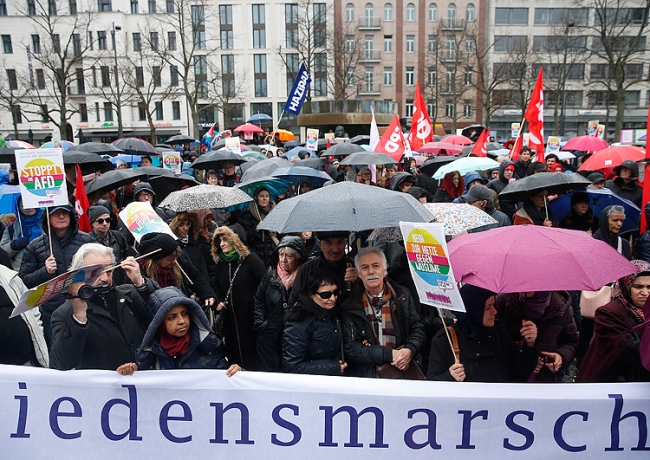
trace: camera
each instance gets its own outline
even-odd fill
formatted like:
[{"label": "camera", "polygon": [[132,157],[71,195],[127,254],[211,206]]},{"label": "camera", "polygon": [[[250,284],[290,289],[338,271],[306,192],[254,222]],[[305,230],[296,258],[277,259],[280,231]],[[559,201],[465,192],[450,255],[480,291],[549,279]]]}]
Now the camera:
[{"label": "camera", "polygon": [[77,297],[78,297],[84,300],[89,300],[96,295],[102,295],[108,293],[111,287],[110,285],[106,284],[95,286],[90,285],[86,284],[82,286],[78,289]]},{"label": "camera", "polygon": [[554,363],[554,358],[550,356],[542,355],[541,358],[544,364],[549,364]]}]

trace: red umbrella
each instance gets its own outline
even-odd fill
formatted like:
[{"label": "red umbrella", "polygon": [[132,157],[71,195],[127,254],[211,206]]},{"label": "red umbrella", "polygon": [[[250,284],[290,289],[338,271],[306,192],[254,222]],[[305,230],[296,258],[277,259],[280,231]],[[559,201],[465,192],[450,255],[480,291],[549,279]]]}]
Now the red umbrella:
[{"label": "red umbrella", "polygon": [[264,133],[264,130],[257,126],[250,123],[246,123],[244,124],[239,126],[232,130],[236,132],[253,133]]},{"label": "red umbrella", "polygon": [[562,148],[562,150],[592,151],[593,152],[608,148],[608,143],[603,139],[594,136],[584,135],[585,136],[580,136],[570,139]]},{"label": "red umbrella", "polygon": [[420,153],[425,153],[440,154],[441,149],[447,151],[447,155],[457,155],[463,150],[463,146],[456,144],[441,141],[439,142],[430,142],[423,145],[419,150]]},{"label": "red umbrella", "polygon": [[605,169],[619,166],[624,160],[640,161],[645,158],[645,152],[643,148],[632,146],[610,146],[602,150],[596,152],[581,165],[577,170],[592,171]]},{"label": "red umbrella", "polygon": [[469,145],[474,143],[472,140],[465,136],[461,135],[449,135],[442,138],[441,141],[444,142],[452,144],[461,145],[466,146],[464,145]]}]

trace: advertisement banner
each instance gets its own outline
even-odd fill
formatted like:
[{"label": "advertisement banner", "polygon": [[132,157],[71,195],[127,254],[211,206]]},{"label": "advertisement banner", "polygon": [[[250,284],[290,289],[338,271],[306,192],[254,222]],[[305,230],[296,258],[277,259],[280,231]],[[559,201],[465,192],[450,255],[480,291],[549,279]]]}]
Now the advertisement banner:
[{"label": "advertisement banner", "polygon": [[599,121],[597,120],[591,120],[593,121],[588,121],[587,130],[587,134],[590,136],[596,136],[597,134]]},{"label": "advertisement banner", "polygon": [[120,218],[125,224],[138,243],[145,234],[153,232],[166,233],[176,239],[176,235],[172,232],[167,223],[158,215],[149,202],[132,202],[119,213]]},{"label": "advertisement banner", "polygon": [[318,149],[318,145],[319,129],[308,128],[306,133],[307,141],[305,147],[307,149],[316,152]]},{"label": "advertisement banner", "polygon": [[61,371],[20,366],[0,366],[0,427],[3,458],[64,460],[169,459],[289,460],[296,459],[322,460],[467,459],[647,459],[649,448],[646,423],[650,414],[650,383],[598,384],[493,384],[376,379],[241,371],[229,378],[223,370],[182,370],[136,371],[133,376],[122,376],[114,371]]},{"label": "advertisement banner", "polygon": [[435,307],[464,312],[465,308],[453,272],[449,258],[449,253],[446,242],[443,224],[431,223],[427,224],[400,222],[400,227],[403,237],[411,274],[421,303],[431,305]]},{"label": "advertisement banner", "polygon": [[162,159],[163,167],[172,170],[174,174],[180,176],[182,173],[182,161],[181,157],[180,152],[172,151],[164,151]]},{"label": "advertisement banner", "polygon": [[241,147],[240,138],[238,137],[230,137],[225,139],[225,147],[227,151],[241,155]]},{"label": "advertisement banner", "polygon": [[31,209],[45,207],[68,205],[69,201],[67,190],[67,186],[62,155],[62,149],[58,148],[48,149],[15,150],[15,154],[21,194],[24,208]]},{"label": "advertisement banner", "polygon": [[514,139],[519,137],[520,132],[520,128],[521,124],[519,123],[512,123],[511,126],[511,138],[513,138]]}]

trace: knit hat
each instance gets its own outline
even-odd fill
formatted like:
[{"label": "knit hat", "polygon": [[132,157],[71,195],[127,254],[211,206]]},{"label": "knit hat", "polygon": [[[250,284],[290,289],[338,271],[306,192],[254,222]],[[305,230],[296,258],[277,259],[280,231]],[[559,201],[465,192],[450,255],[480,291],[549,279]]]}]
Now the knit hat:
[{"label": "knit hat", "polygon": [[128,163],[125,161],[121,159],[117,159],[119,160],[116,160],[116,167],[122,166],[124,165],[128,166]]},{"label": "knit hat", "polygon": [[161,259],[174,253],[179,245],[178,241],[168,234],[164,233],[151,232],[142,237],[139,244],[138,251],[141,254],[147,254],[160,248],[161,250],[149,256],[150,259],[155,260]]},{"label": "knit hat", "polygon": [[477,184],[470,188],[467,194],[463,195],[462,198],[466,200],[468,204],[478,201],[487,200],[491,200],[491,195],[490,191],[487,186],[481,184]]},{"label": "knit hat", "polygon": [[104,206],[98,205],[94,205],[89,208],[88,213],[89,220],[91,224],[95,222],[99,217],[105,214],[110,214],[109,210]]}]

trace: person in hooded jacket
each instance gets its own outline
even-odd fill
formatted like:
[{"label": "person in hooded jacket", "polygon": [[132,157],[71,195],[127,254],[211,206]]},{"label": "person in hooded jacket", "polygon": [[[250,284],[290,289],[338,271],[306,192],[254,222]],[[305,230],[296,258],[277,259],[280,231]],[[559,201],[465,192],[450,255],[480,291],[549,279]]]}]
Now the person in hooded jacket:
[{"label": "person in hooded jacket", "polygon": [[441,381],[494,382],[501,383],[522,381],[536,366],[539,353],[539,344],[537,340],[537,326],[530,320],[520,322],[518,332],[524,339],[519,345],[510,337],[506,325],[500,320],[496,318],[497,314],[495,307],[495,293],[466,283],[460,290],[466,312],[455,312],[457,320],[451,327],[457,339],[459,354],[459,363],[457,363],[445,329],[440,330],[431,341],[431,346],[427,379]]},{"label": "person in hooded jacket", "polygon": [[19,271],[24,252],[28,244],[42,234],[41,221],[44,212],[40,209],[25,209],[22,205],[22,198],[19,197],[14,203],[12,211],[16,217],[15,221],[5,229],[0,242],[0,248],[6,251],[11,260],[11,263],[14,270]]},{"label": "person in hooded jacket", "polygon": [[575,357],[579,339],[569,293],[565,291],[539,291],[505,294],[497,295],[496,300],[497,318],[504,321],[512,339],[518,343],[522,341],[521,326],[524,321],[533,321],[537,327],[540,350],[537,366],[533,372],[528,378],[528,382],[562,382],[561,372],[569,366]]},{"label": "person in hooded jacket", "polygon": [[[19,271],[19,275],[29,289],[33,288],[54,278],[68,271],[70,265],[75,254],[82,245],[86,243],[95,242],[91,235],[78,230],[77,216],[71,204],[62,206],[54,206],[46,209],[50,216],[50,228],[47,227],[47,215],[43,214],[41,221],[42,234],[28,244],[25,250]],[[65,300],[61,292],[39,307],[41,311],[44,333],[47,343],[51,344],[52,335],[51,318],[52,314]],[[49,235],[51,235],[52,253],[50,250]]]},{"label": "person in hooded jacket", "polygon": [[625,219],[625,208],[619,205],[607,206],[601,213],[599,219],[599,229],[593,234],[593,238],[603,241],[611,246],[629,260],[632,260],[632,252],[629,242],[618,235]]},{"label": "person in hooded jacket", "polygon": [[605,183],[605,187],[611,190],[619,196],[633,202],[637,207],[641,208],[643,189],[638,183],[639,171],[638,163],[632,160],[624,160],[619,167],[618,165],[614,170],[617,177],[612,180],[607,180]]},{"label": "person in hooded jacket", "polygon": [[257,371],[280,372],[282,368],[282,337],[286,312],[289,305],[289,297],[299,268],[307,259],[305,246],[300,237],[294,236],[287,236],[282,239],[271,257],[272,264],[267,270],[258,287],[254,304],[254,328],[257,334]]},{"label": "person in hooded jacket", "polygon": [[183,253],[195,268],[199,270],[206,280],[210,280],[205,260],[205,256],[202,248],[198,241],[200,228],[197,215],[189,212],[181,212],[170,222],[170,228],[178,238],[179,246]]},{"label": "person in hooded jacket", "polygon": [[402,171],[393,175],[390,182],[390,190],[405,192],[411,187],[416,184],[416,178],[408,172]]},{"label": "person in hooded jacket", "polygon": [[586,192],[577,191],[572,194],[570,201],[571,207],[572,208],[570,212],[565,218],[560,221],[559,226],[561,228],[583,231],[588,232],[591,236],[599,228],[599,220],[594,216],[593,211],[589,208],[590,200],[589,196]]},{"label": "person in hooded jacket", "polygon": [[434,196],[433,201],[435,203],[450,203],[461,196],[464,189],[464,185],[463,178],[458,171],[453,171],[445,175],[441,181],[439,187]]},{"label": "person in hooded jacket", "polygon": [[158,290],[149,296],[148,305],[153,317],[135,354],[135,363],[125,363],[116,369],[123,375],[131,375],[135,370],[174,369],[227,369],[227,375],[232,376],[241,369],[237,364],[229,365],[225,357],[223,343],[212,331],[208,320],[200,306],[176,287],[167,287]]},{"label": "person in hooded jacket", "polygon": [[275,202],[270,197],[269,190],[265,187],[258,187],[253,194],[253,202],[249,204],[248,208],[235,218],[235,221],[244,227],[248,246],[264,263],[268,267],[271,263],[271,256],[279,241],[276,233],[270,231],[257,229],[258,224],[262,221],[275,206]]},{"label": "person in hooded jacket", "polygon": [[[512,161],[506,160],[501,163],[499,170],[499,178],[490,180],[487,185],[487,187],[493,190],[498,194],[510,183],[516,180],[514,176],[516,167]],[[500,210],[513,220],[513,216],[517,209],[517,205],[514,201],[500,199]]]},{"label": "person in hooded jacket", "polygon": [[169,224],[176,214],[172,211],[161,208],[157,206],[157,196],[152,186],[147,182],[139,182],[134,189],[134,201],[141,202],[149,202],[158,215],[167,223]]},{"label": "person in hooded jacket", "polygon": [[485,185],[485,181],[477,171],[471,171],[466,173],[464,177],[465,188],[462,195],[454,199],[452,203],[467,203],[464,197],[474,185],[479,185],[477,184]]},{"label": "person in hooded jacket", "polygon": [[641,234],[638,240],[637,245],[637,258],[650,263],[650,203],[646,203],[645,208],[646,231]]}]

